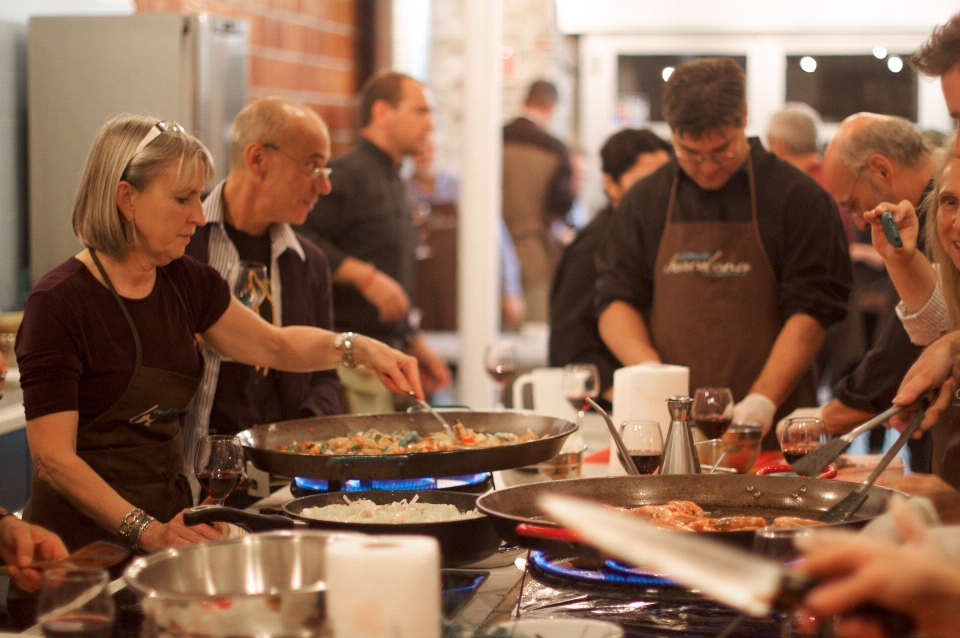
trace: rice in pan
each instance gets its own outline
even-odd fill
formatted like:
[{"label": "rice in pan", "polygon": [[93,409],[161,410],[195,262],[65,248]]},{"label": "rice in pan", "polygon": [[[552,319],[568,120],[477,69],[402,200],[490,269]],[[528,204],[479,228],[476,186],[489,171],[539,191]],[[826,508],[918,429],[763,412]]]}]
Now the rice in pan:
[{"label": "rice in pan", "polygon": [[461,513],[455,505],[447,504],[419,503],[419,495],[415,495],[409,502],[405,499],[389,504],[379,505],[368,499],[360,499],[351,501],[346,495],[342,495],[345,504],[334,504],[321,507],[304,508],[301,512],[302,516],[319,520],[344,523],[394,524],[432,523],[458,520],[477,517],[481,515],[477,509]]}]

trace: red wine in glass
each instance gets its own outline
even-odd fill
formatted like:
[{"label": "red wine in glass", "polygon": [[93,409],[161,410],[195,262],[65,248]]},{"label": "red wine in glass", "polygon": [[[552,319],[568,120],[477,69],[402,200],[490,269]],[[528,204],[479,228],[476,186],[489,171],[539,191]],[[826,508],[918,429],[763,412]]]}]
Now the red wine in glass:
[{"label": "red wine in glass", "polygon": [[[629,454],[636,468],[640,474],[647,475],[652,474],[659,468],[662,455],[662,451],[650,450],[628,450]],[[618,452],[618,456],[623,464],[623,456]]]},{"label": "red wine in glass", "polygon": [[492,366],[487,368],[487,373],[498,386],[502,388],[511,375],[515,372],[515,364],[502,364],[500,365]]},{"label": "red wine in glass", "polygon": [[816,450],[820,447],[820,442],[813,442],[791,443],[782,443],[782,452],[788,464],[792,464],[807,454]]},{"label": "red wine in glass", "polygon": [[48,638],[109,638],[112,632],[113,624],[113,619],[106,614],[86,613],[78,612],[61,616],[45,622],[41,626],[42,633]]},{"label": "red wine in glass", "polygon": [[704,434],[707,439],[719,439],[732,422],[732,416],[727,417],[720,415],[702,416],[694,420],[694,425]]},{"label": "red wine in glass", "polygon": [[224,470],[208,470],[197,472],[197,478],[205,493],[210,497],[217,501],[223,501],[233,492],[242,477],[242,472],[235,469],[228,469]]}]

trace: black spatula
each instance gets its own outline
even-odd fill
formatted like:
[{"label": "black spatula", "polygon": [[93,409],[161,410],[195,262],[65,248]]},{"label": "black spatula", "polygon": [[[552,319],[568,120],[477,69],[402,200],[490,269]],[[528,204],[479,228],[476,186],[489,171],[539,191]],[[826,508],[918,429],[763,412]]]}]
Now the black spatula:
[{"label": "black spatula", "polygon": [[883,457],[865,482],[856,490],[852,492],[836,503],[828,510],[817,517],[819,521],[826,523],[841,523],[846,521],[861,507],[868,497],[867,492],[908,440],[919,427],[925,414],[925,410],[921,410],[913,418],[910,423]]},{"label": "black spatula", "polygon": [[924,395],[913,404],[906,406],[894,406],[865,422],[845,435],[835,438],[822,445],[817,449],[805,455],[790,465],[791,471],[804,476],[815,476],[847,449],[852,442],[860,435],[884,423],[890,418],[908,408],[918,404],[929,405],[929,395]]}]

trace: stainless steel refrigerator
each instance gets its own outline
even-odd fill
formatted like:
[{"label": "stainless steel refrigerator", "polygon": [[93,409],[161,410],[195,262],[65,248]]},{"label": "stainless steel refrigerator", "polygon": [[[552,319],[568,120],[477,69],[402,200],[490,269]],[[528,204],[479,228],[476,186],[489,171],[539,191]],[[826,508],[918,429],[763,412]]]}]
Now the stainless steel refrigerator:
[{"label": "stainless steel refrigerator", "polygon": [[80,173],[95,134],[107,119],[121,113],[138,113],[176,121],[202,140],[214,156],[218,180],[226,175],[228,164],[228,138],[231,121],[245,104],[248,70],[249,23],[242,20],[175,14],[146,14],[129,16],[89,17],[37,17],[30,20],[28,39],[28,96],[29,132],[30,264],[33,283],[82,247],[74,235],[70,221]]}]

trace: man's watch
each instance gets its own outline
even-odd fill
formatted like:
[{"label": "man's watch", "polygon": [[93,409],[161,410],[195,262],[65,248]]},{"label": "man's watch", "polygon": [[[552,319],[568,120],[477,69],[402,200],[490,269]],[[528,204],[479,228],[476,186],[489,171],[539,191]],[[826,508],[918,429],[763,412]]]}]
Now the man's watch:
[{"label": "man's watch", "polygon": [[352,368],[357,367],[353,357],[353,344],[357,335],[352,332],[339,333],[334,342],[335,349],[342,351],[340,366],[347,368]]}]

